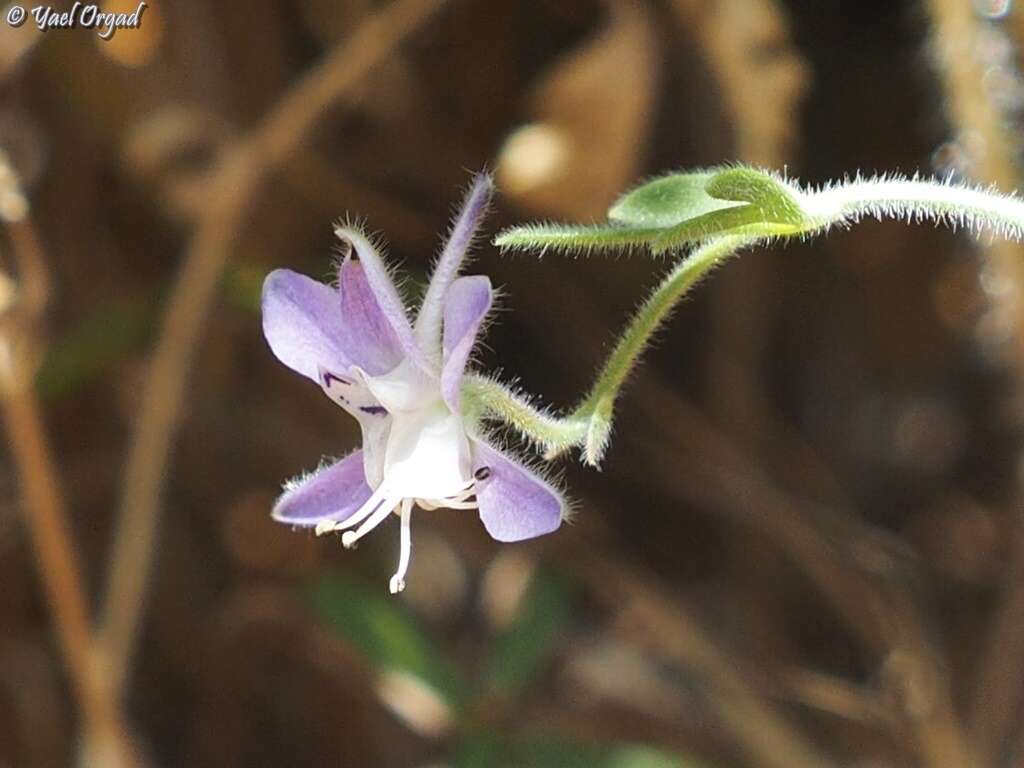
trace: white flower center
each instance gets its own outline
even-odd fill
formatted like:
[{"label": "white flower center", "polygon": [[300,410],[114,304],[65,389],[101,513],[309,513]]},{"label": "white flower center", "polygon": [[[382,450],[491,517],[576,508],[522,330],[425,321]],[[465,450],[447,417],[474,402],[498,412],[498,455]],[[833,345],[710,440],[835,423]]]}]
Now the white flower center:
[{"label": "white flower center", "polygon": [[[369,430],[382,440],[363,441],[367,467],[378,471],[367,472],[367,480],[375,489],[370,499],[345,521],[320,523],[315,530],[318,535],[343,529],[342,544],[349,549],[394,512],[401,516],[401,547],[398,570],[392,578],[390,588],[392,593],[401,592],[411,556],[410,518],[413,506],[417,504],[425,509],[444,507],[459,509],[476,508],[476,502],[469,499],[475,492],[469,441],[460,415],[452,412],[444,401],[437,381],[428,377],[408,362],[404,362],[384,376],[370,377],[359,371],[359,377],[388,414],[360,420],[366,437]],[[377,476],[381,463],[381,448],[383,458],[379,481]]]},{"label": "white flower center", "polygon": [[394,415],[386,448],[383,484],[400,497],[439,501],[461,493],[471,480],[471,466],[468,439],[459,416],[451,412],[444,402],[440,401],[431,407],[406,414],[398,412]]}]

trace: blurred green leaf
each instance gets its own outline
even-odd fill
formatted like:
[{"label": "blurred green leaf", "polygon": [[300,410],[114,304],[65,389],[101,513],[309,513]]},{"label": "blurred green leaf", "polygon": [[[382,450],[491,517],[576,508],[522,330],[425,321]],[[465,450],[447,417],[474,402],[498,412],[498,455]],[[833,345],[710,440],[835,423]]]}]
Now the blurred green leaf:
[{"label": "blurred green leaf", "polygon": [[650,747],[630,744],[600,745],[579,743],[571,740],[545,736],[516,739],[504,739],[494,734],[475,733],[462,740],[452,761],[453,768],[701,768],[700,764],[674,754]]},{"label": "blurred green leaf", "polygon": [[101,376],[110,365],[130,350],[146,342],[154,330],[157,309],[154,302],[139,298],[131,299],[105,306],[100,312],[77,323],[70,331],[50,345],[38,377],[39,390],[44,397],[61,398],[84,384]]},{"label": "blurred green leaf", "polygon": [[[132,298],[106,305],[97,313],[80,321],[68,332],[50,345],[38,378],[39,391],[47,398],[61,398],[102,375],[109,366],[132,350],[147,343],[155,331],[163,297]],[[240,263],[229,268],[223,284],[224,296],[228,302],[247,310],[260,311],[262,283],[268,270],[255,264]]]},{"label": "blurred green leaf", "polygon": [[606,768],[700,768],[700,764],[671,753],[643,746],[633,745],[618,747],[613,750],[605,762]]},{"label": "blurred green leaf", "polygon": [[464,699],[464,686],[452,664],[436,650],[413,616],[400,601],[354,581],[337,575],[326,575],[318,580],[309,591],[309,601],[315,613],[340,636],[361,650],[374,665],[383,669],[404,671],[414,675],[439,693],[453,708],[460,709]]},{"label": "blurred green leaf", "polygon": [[544,663],[553,652],[570,619],[571,605],[570,589],[564,580],[542,568],[535,575],[512,622],[495,640],[486,673],[487,687],[507,693],[514,693],[524,688],[541,669]]},{"label": "blurred green leaf", "polygon": [[269,270],[257,264],[237,262],[228,267],[223,278],[222,290],[227,301],[240,308],[258,312],[261,307],[263,282]]},{"label": "blurred green leaf", "polygon": [[506,743],[496,735],[487,733],[474,732],[465,736],[457,747],[451,761],[452,768],[499,768],[503,765],[502,760],[508,758],[508,749]]}]

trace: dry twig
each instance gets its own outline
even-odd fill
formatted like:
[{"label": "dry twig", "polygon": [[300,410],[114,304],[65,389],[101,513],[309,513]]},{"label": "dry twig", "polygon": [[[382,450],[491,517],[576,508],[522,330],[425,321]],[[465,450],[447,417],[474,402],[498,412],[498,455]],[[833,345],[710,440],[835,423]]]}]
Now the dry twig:
[{"label": "dry twig", "polygon": [[154,554],[161,498],[167,476],[167,465],[196,344],[216,292],[217,284],[254,194],[261,183],[304,142],[325,111],[345,95],[444,4],[444,0],[398,0],[366,19],[345,42],[289,90],[255,130],[225,150],[210,187],[210,201],[191,238],[166,315],[144,388],[141,412],[126,466],[119,515],[101,621],[101,637],[110,657],[114,686],[120,691],[130,670]]},{"label": "dry twig", "polygon": [[[944,85],[949,119],[960,138],[974,137],[971,173],[978,181],[994,184],[1003,189],[1015,189],[1019,186],[1020,171],[1015,158],[1016,151],[1007,128],[1007,118],[986,86],[991,65],[983,60],[987,30],[972,4],[953,0],[930,0],[927,4],[932,20],[931,48]],[[1001,608],[996,613],[976,677],[969,717],[972,746],[980,765],[997,765],[1015,725],[1024,685],[1024,627],[1018,607],[1024,603],[1024,583],[1018,565],[1008,580]],[[1019,245],[997,241],[984,250],[989,268],[1000,285],[999,296],[992,296],[1001,323],[1013,328],[1013,361],[1018,377],[1024,372],[1024,253]],[[1017,538],[1024,542],[1024,526],[1018,524]]]},{"label": "dry twig", "polygon": [[[128,766],[135,765],[128,733],[96,646],[93,642],[81,566],[72,539],[67,510],[34,387],[34,375],[43,351],[37,345],[36,331],[49,294],[49,277],[39,240],[27,214],[27,205],[2,207],[18,270],[17,285],[0,311],[4,317],[0,331],[0,396],[10,449],[18,472],[22,498],[21,509],[30,537],[63,657],[91,753],[105,764]],[[0,175],[7,183],[0,197],[10,200],[21,196],[15,180],[5,157],[0,156]]]},{"label": "dry twig", "polygon": [[714,640],[679,601],[665,594],[657,582],[613,557],[598,553],[596,547],[575,547],[565,555],[576,577],[588,585],[593,596],[606,602],[609,608],[621,612],[623,622],[636,629],[635,635],[655,653],[690,671],[708,684],[710,701],[717,714],[756,763],[771,768],[826,768],[832,763],[764,700],[747,681],[735,658],[730,657]]}]

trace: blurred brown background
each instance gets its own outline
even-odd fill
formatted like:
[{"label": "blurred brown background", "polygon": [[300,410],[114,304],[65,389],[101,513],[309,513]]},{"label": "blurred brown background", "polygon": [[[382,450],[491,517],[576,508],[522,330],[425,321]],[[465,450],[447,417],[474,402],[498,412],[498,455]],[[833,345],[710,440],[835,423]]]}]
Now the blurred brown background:
[{"label": "blurred brown background", "polygon": [[[153,0],[139,27],[102,42],[93,31],[0,26],[0,206],[5,208],[2,346],[10,444],[0,468],[0,766],[75,766],[83,740],[127,739],[125,757],[92,749],[92,765],[211,766],[770,766],[918,766],[956,768],[1024,765],[1024,550],[1021,479],[1024,407],[1020,250],[921,227],[869,222],[811,243],[755,250],[721,269],[681,308],[621,398],[613,444],[600,474],[563,459],[565,485],[579,503],[578,523],[535,543],[498,547],[469,512],[418,513],[409,589],[399,599],[385,596],[398,534],[390,525],[355,552],[272,523],[267,514],[282,481],[356,445],[355,423],[272,357],[261,336],[257,301],[263,274],[282,265],[322,278],[330,273],[333,219],[352,213],[383,234],[414,280],[422,280],[471,170],[493,167],[500,189],[487,234],[528,219],[592,220],[636,180],[656,172],[739,160],[781,169],[811,184],[859,171],[937,172],[1015,189],[1024,89],[1018,70],[1024,9],[999,0],[577,0],[509,3],[480,0]],[[481,362],[563,409],[583,392],[629,313],[668,264],[646,258],[503,257],[484,243],[475,266],[506,291]],[[60,531],[61,500],[48,481],[59,475],[71,534]],[[84,640],[83,601],[98,632]]]}]

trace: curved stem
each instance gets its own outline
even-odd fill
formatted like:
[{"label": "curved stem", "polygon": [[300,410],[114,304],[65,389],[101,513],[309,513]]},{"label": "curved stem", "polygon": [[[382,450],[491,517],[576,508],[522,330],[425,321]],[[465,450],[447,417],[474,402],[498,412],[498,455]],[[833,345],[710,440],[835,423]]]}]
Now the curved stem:
[{"label": "curved stem", "polygon": [[588,424],[586,419],[575,417],[558,417],[532,404],[528,398],[493,379],[479,374],[467,374],[463,386],[463,394],[466,410],[477,413],[479,418],[490,418],[500,420],[516,429],[522,437],[535,443],[546,453],[559,453],[581,443],[586,436]]},{"label": "curved stem", "polygon": [[527,399],[493,380],[477,375],[466,377],[467,408],[477,409],[484,418],[495,417],[514,427],[521,435],[542,447],[549,459],[577,445],[583,445],[585,461],[594,467],[601,461],[610,434],[614,403],[620,390],[652,337],[684,295],[718,264],[759,238],[741,236],[726,236],[709,242],[678,262],[638,309],[600,372],[594,385],[583,401],[570,415],[560,418],[538,409]]},{"label": "curved stem", "polygon": [[970,229],[978,234],[986,230],[1003,237],[1015,240],[1024,240],[1024,199],[994,191],[955,185],[936,180],[905,179],[880,177],[876,179],[857,179],[820,190],[800,193],[805,212],[816,223],[807,230],[813,232],[835,225],[855,222],[864,216],[911,221],[929,220]]},{"label": "curved stem", "polygon": [[603,455],[610,432],[613,406],[619,391],[654,334],[670,315],[680,299],[716,266],[746,246],[756,242],[758,238],[741,236],[726,236],[709,242],[678,262],[636,312],[601,371],[588,396],[574,412],[572,417],[589,419],[590,424],[585,447],[586,463],[596,466]]},{"label": "curved stem", "polygon": [[755,238],[727,236],[712,241],[680,260],[639,308],[602,369],[590,393],[576,411],[579,415],[592,413],[601,401],[616,395],[653,334],[668,317],[680,298],[713,268],[743,247],[754,242]]}]

